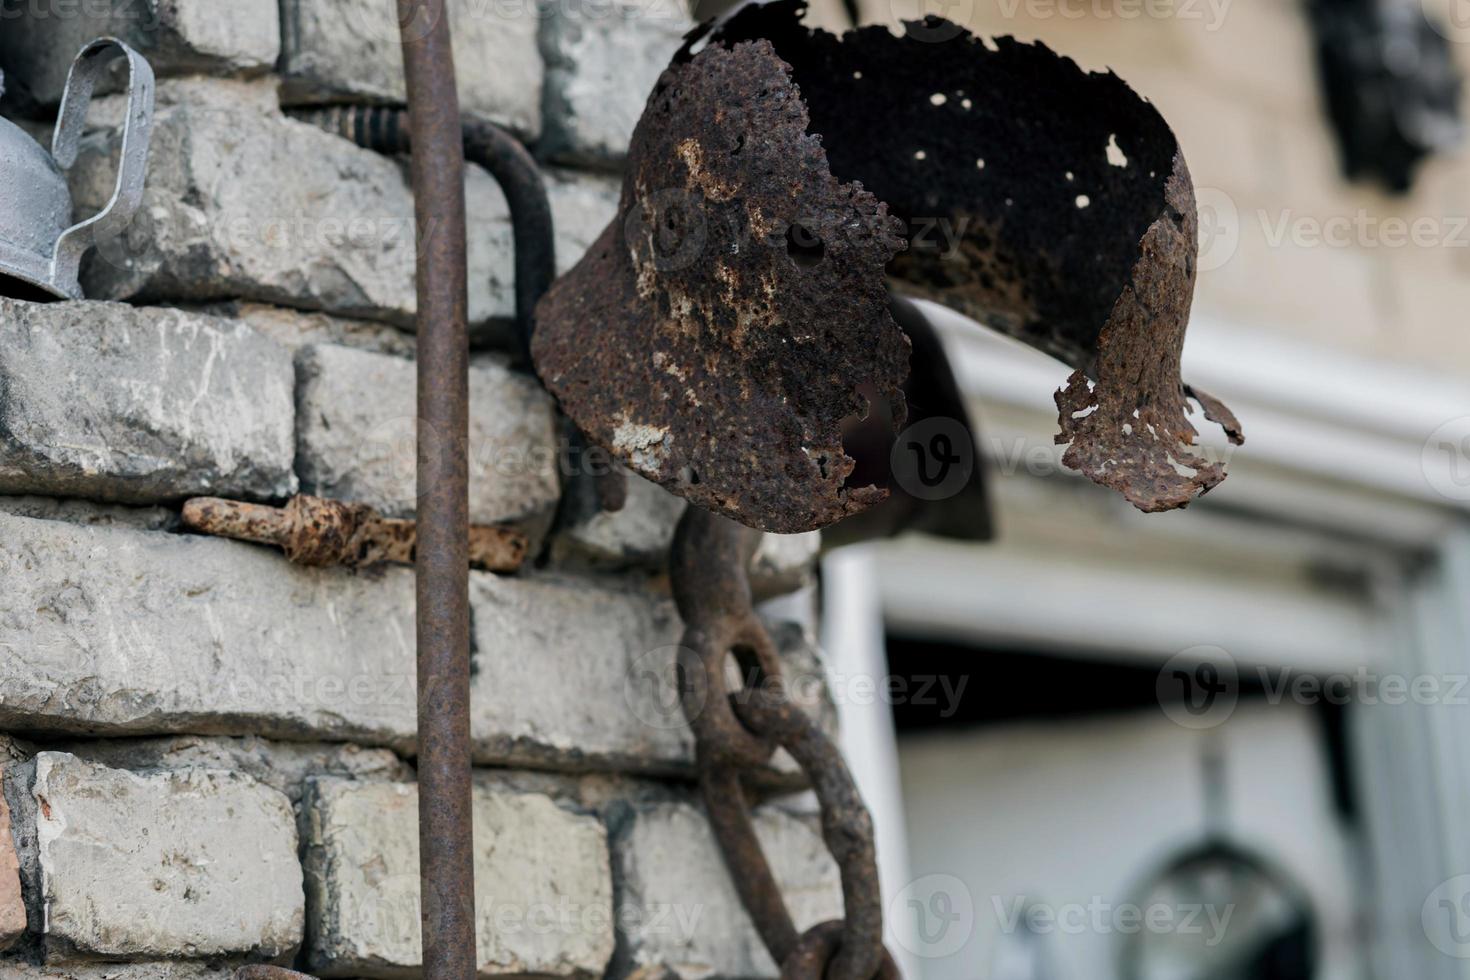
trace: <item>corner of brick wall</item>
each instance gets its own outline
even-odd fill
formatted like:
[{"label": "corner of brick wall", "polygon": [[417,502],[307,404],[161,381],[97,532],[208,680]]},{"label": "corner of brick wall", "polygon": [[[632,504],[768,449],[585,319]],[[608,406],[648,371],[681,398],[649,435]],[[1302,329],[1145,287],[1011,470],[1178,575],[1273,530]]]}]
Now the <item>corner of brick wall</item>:
[{"label": "corner of brick wall", "polygon": [[[414,212],[403,164],[293,119],[288,111],[329,104],[401,104],[403,88],[392,7],[368,0],[238,0],[234,3],[41,0],[0,29],[5,115],[44,135],[75,51],[92,36],[117,35],[146,53],[161,81],[145,203],[127,232],[87,257],[84,301],[40,305],[0,298],[0,734],[0,980],[223,980],[242,962],[275,962],[334,977],[414,978],[419,964],[412,572],[395,566],[364,573],[295,567],[270,548],[185,533],[178,519],[182,500],[204,494],[275,504],[300,491],[368,502],[390,515],[414,515]],[[466,175],[474,355],[471,371],[471,507],[474,520],[514,525],[530,535],[536,560],[515,576],[472,573],[476,869],[481,977],[776,976],[732,888],[694,792],[692,740],[670,695],[680,623],[667,591],[666,551],[683,503],[635,476],[623,511],[601,513],[590,491],[595,461],[576,446],[548,395],[507,357],[513,286],[509,210],[491,176],[473,165]],[[616,211],[626,141],[651,86],[689,25],[678,5],[627,0],[451,0],[464,112],[511,128],[543,159],[561,270],[572,266]],[[841,892],[813,815],[790,803],[802,780],[782,754],[759,779],[758,828],[802,926],[837,914]],[[836,724],[813,639],[811,587],[818,537],[766,537],[751,571],[759,598],[785,597],[770,623],[782,654],[823,725]],[[122,102],[115,77],[102,85],[70,186],[80,215],[109,196]]]}]

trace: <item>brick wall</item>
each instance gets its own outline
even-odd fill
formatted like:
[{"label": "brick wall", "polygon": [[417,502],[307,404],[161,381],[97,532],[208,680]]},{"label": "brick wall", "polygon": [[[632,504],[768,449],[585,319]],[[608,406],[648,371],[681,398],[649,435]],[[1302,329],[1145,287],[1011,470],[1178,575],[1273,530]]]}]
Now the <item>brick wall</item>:
[{"label": "brick wall", "polygon": [[[0,732],[0,978],[198,979],[246,962],[275,961],[334,977],[411,978],[419,962],[412,571],[399,567],[360,573],[292,567],[274,550],[181,532],[177,508],[192,494],[278,503],[297,490],[370,503],[391,515],[413,515],[413,201],[403,165],[288,117],[284,108],[336,102],[396,103],[403,89],[391,4],[367,0],[27,0],[0,8],[6,113],[39,134],[54,111],[71,57],[85,39],[112,33],[146,52],[161,82],[145,205],[128,233],[85,264],[86,302],[38,305],[0,299]],[[620,977],[664,965],[687,977],[775,975],[729,883],[690,783],[692,741],[668,695],[679,627],[661,565],[681,502],[635,480],[627,509],[607,515],[588,505],[585,458],[572,452],[549,397],[506,358],[513,275],[507,206],[492,178],[472,165],[466,177],[470,225],[472,519],[513,524],[530,535],[537,559],[514,577],[472,573],[479,950],[482,976]],[[619,161],[646,94],[688,24],[674,9],[644,2],[461,2],[453,3],[463,108],[531,140],[544,162],[564,270],[615,212]],[[801,926],[840,912],[836,875],[789,760],[776,760],[757,821]],[[69,180],[81,214],[109,194],[121,95],[95,102],[92,133]],[[815,536],[766,540],[754,566],[764,596],[809,595]],[[807,619],[772,624],[792,670],[821,677]],[[832,720],[819,683],[812,708]]]}]

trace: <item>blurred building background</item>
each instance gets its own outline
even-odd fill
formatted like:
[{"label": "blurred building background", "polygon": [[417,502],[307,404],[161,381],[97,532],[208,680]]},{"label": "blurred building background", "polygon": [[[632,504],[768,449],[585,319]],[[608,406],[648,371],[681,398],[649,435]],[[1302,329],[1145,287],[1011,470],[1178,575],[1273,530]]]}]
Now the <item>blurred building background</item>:
[{"label": "blurred building background", "polygon": [[[828,639],[853,754],[879,819],[892,941],[910,975],[930,980],[1111,980],[1115,978],[1445,978],[1470,976],[1470,782],[1463,749],[1470,734],[1470,543],[1465,514],[1470,488],[1470,165],[1452,151],[1429,156],[1402,195],[1344,175],[1315,59],[1318,36],[1305,5],[1277,0],[1144,4],[1115,0],[960,0],[928,8],[986,33],[1038,38],[1092,70],[1112,68],[1157,105],[1179,134],[1201,202],[1201,270],[1184,371],[1235,408],[1247,432],[1223,485],[1184,512],[1147,516],[1060,466],[1051,396],[1067,369],[934,307],[978,419],[992,480],[999,538],[985,547],[916,538],[835,554],[826,565]],[[1470,68],[1464,11],[1430,9],[1456,65]],[[893,25],[920,12],[912,0],[862,4],[863,21]],[[898,687],[874,691],[845,679],[887,669]]]}]

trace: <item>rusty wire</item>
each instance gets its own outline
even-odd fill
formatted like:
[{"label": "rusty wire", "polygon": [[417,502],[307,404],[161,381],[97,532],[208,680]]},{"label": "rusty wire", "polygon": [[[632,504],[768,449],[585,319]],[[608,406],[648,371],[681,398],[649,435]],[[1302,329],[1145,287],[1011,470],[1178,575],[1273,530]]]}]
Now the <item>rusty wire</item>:
[{"label": "rusty wire", "polygon": [[[214,535],[280,547],[291,562],[309,566],[369,567],[385,562],[413,564],[417,545],[417,523],[412,520],[382,518],[371,506],[299,494],[289,500],[284,508],[212,497],[191,498],[182,508],[182,523],[190,529]],[[517,571],[528,553],[527,535],[513,529],[491,525],[472,525],[469,529],[469,564],[477,569],[505,573]]]},{"label": "rusty wire", "polygon": [[[870,980],[879,975],[897,980],[897,969],[882,943],[882,915],[872,821],[838,747],[787,692],[776,646],[755,612],[746,570],[760,533],[693,506],[681,520],[674,539],[671,568],[676,602],[686,626],[678,657],[682,708],[695,734],[701,789],[711,824],[744,905],[764,943],[788,980]],[[777,748],[784,748],[806,774],[820,804],[823,840],[839,866],[846,916],[798,933],[756,834],[741,780],[741,771],[766,764]],[[729,690],[726,667],[732,654],[749,682],[738,691]]]}]

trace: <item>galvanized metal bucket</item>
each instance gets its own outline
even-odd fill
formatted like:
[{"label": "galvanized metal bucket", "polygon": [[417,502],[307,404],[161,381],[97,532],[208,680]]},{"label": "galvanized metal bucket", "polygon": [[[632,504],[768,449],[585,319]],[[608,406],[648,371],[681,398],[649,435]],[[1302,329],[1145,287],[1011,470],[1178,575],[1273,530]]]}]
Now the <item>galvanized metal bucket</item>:
[{"label": "galvanized metal bucket", "polygon": [[[0,119],[0,294],[29,298],[82,299],[78,275],[82,256],[91,245],[123,230],[141,203],[153,116],[155,83],[152,70],[145,59],[122,41],[104,36],[84,46],[71,67],[49,153],[12,121]],[[79,223],[72,225],[72,203],[64,173],[75,162],[92,93],[109,61],[118,56],[126,58],[129,68],[128,100],[119,167],[113,195],[102,211]]]}]

